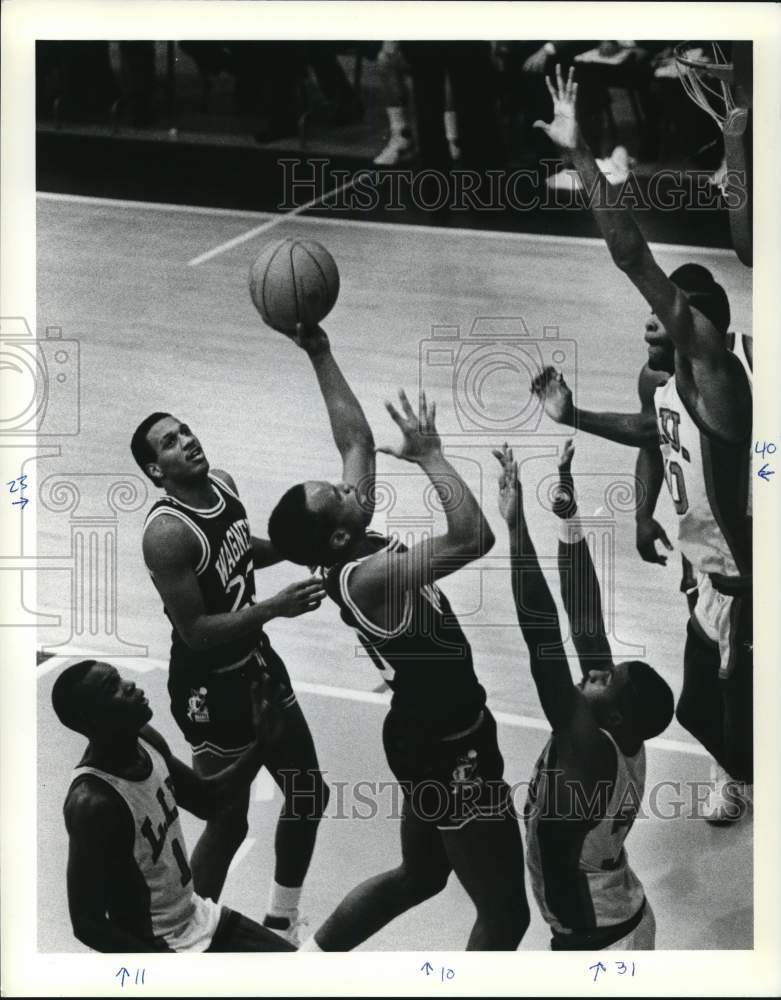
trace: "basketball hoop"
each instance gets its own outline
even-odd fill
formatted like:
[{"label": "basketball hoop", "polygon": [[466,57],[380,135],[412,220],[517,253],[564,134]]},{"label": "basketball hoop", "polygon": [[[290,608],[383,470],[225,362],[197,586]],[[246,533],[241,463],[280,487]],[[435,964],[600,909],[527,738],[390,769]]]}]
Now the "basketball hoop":
[{"label": "basketball hoop", "polygon": [[725,123],[735,106],[731,86],[733,78],[733,66],[717,42],[684,42],[675,46],[674,55],[680,79],[687,95],[705,111],[717,124],[723,130]]},{"label": "basketball hoop", "polygon": [[[749,80],[741,82],[741,70],[736,75],[733,63],[727,58],[718,42],[696,42],[688,41],[675,46],[674,55],[680,80],[689,98],[711,117],[723,133],[726,168],[725,181],[719,186],[727,203],[733,246],[741,262],[750,267],[752,262],[752,171],[750,85],[747,91],[745,84],[750,81],[750,52],[748,66]],[[733,43],[734,50],[740,43]]]}]

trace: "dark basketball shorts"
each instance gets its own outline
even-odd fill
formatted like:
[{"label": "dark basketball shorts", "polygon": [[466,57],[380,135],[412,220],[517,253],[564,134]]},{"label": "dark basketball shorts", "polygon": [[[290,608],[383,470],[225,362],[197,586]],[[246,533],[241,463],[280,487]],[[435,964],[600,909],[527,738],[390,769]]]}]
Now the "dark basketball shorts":
[{"label": "dark basketball shorts", "polygon": [[400,783],[410,810],[418,819],[435,824],[440,830],[457,829],[478,818],[500,817],[512,809],[510,790],[503,777],[504,761],[498,746],[495,719],[487,708],[483,708],[473,724],[463,731],[438,739],[421,739],[409,721],[399,718],[391,711],[386,718],[383,729],[383,743],[389,766]]},{"label": "dark basketball shorts", "polygon": [[269,929],[238,912],[223,905],[218,924],[207,952],[228,953],[282,951],[296,951],[295,947]]},{"label": "dark basketball shorts", "polygon": [[698,574],[699,594],[698,601],[689,623],[684,667],[689,659],[699,664],[712,663],[722,685],[727,689],[734,683],[740,684],[742,678],[751,676],[753,665],[753,596],[750,586],[730,588],[730,578],[710,577],[706,574]]},{"label": "dark basketball shorts", "polygon": [[209,671],[196,670],[185,661],[171,660],[168,685],[172,714],[191,747],[194,758],[204,754],[231,759],[241,754],[254,740],[250,686],[270,672],[273,684],[273,696],[279,707],[288,708],[297,701],[285,663],[266,642],[238,664]]}]

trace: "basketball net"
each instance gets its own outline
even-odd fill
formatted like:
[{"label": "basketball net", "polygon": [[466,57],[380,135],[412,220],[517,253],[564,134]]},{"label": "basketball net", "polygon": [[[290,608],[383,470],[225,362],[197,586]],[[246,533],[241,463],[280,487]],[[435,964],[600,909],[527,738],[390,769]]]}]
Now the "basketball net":
[{"label": "basketball net", "polygon": [[750,110],[736,103],[733,94],[734,68],[717,42],[682,42],[675,47],[674,53],[680,80],[689,98],[708,114],[721,130],[724,136],[725,163],[729,169],[719,187],[727,202],[733,246],[741,262],[750,267],[752,262],[751,142]]},{"label": "basketball net", "polygon": [[674,51],[677,68],[683,86],[689,98],[701,107],[718,125],[723,130],[726,122],[736,107],[730,86],[733,76],[733,65],[726,57],[718,42],[684,42],[676,46]]}]

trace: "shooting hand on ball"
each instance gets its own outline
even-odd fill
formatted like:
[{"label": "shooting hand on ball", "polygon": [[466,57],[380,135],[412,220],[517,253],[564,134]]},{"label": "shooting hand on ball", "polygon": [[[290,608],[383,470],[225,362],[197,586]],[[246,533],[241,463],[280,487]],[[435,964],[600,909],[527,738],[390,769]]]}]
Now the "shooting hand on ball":
[{"label": "shooting hand on ball", "polygon": [[399,389],[399,397],[403,413],[399,413],[390,401],[385,403],[386,407],[391,417],[401,430],[403,437],[401,448],[386,446],[377,448],[378,452],[389,454],[399,459],[420,464],[433,457],[442,455],[441,441],[435,426],[436,404],[432,402],[430,408],[427,403],[425,393],[421,391],[419,397],[419,409],[416,415],[403,389]]},{"label": "shooting hand on ball", "polygon": [[296,324],[295,333],[291,335],[291,339],[310,356],[327,351],[330,346],[328,335],[320,325],[306,326],[300,322]]}]

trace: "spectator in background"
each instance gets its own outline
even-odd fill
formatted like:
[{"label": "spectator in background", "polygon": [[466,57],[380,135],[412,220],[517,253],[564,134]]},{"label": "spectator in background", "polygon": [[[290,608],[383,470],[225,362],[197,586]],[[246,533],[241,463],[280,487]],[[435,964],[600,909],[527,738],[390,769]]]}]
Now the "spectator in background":
[{"label": "spectator in background", "polygon": [[[373,161],[376,166],[393,166],[413,159],[418,152],[410,121],[409,104],[406,80],[409,70],[401,51],[401,44],[396,41],[384,41],[378,57],[378,67],[385,101],[390,133],[388,143]],[[443,116],[444,129],[451,160],[457,162],[461,155],[456,112],[453,108],[452,93],[449,77],[445,77],[445,108]]]},{"label": "spectator in background", "polygon": [[333,126],[342,126],[360,122],[363,117],[363,107],[359,96],[350,82],[338,57],[339,52],[346,43],[319,40],[307,43],[306,52],[308,63],[314,73],[318,85],[329,106],[329,124]]},{"label": "spectator in background", "polygon": [[445,81],[449,77],[458,127],[463,167],[482,170],[503,165],[497,102],[498,88],[491,43],[479,41],[412,41],[400,43],[402,53],[411,70],[418,137],[420,166],[445,171],[451,166],[451,154],[445,129],[446,89]]}]

